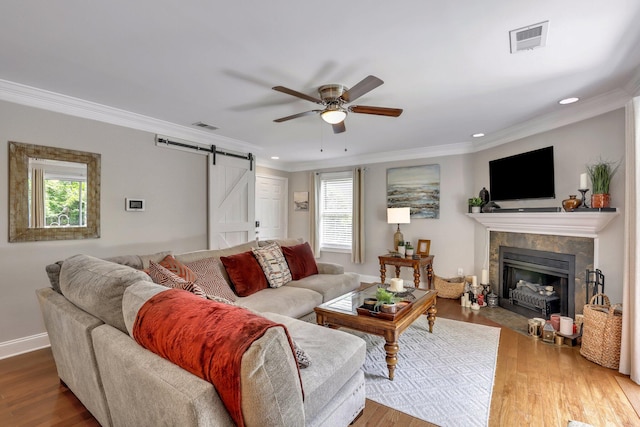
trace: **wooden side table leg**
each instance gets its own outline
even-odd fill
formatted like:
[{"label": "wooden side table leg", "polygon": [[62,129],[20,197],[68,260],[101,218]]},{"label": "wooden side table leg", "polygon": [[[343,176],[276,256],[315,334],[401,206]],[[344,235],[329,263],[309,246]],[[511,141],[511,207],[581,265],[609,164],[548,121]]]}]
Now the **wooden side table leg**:
[{"label": "wooden side table leg", "polygon": [[386,266],[383,261],[380,264],[380,275],[381,283],[385,284],[386,274]]},{"label": "wooden side table leg", "polygon": [[428,289],[432,289],[433,271],[432,265],[430,262],[427,266],[427,275]]},{"label": "wooden side table leg", "polygon": [[419,264],[418,264],[414,266],[414,284],[416,289],[418,289],[420,286],[420,268]]},{"label": "wooden side table leg", "polygon": [[434,303],[427,311],[427,317],[429,325],[429,332],[432,333],[434,322],[435,324],[437,310],[435,302]]},{"label": "wooden side table leg", "polygon": [[400,277],[401,267],[399,266],[395,266],[395,277],[398,278]]},{"label": "wooden side table leg", "polygon": [[389,375],[389,381],[394,379],[395,368],[397,364],[397,355],[399,348],[397,341],[386,341],[384,346],[386,353],[386,362],[388,367]]}]

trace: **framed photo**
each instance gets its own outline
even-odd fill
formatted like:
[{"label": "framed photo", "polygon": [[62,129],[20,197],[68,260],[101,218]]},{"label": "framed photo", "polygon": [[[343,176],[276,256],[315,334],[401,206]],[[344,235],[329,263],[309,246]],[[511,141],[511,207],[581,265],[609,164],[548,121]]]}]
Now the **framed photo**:
[{"label": "framed photo", "polygon": [[294,211],[308,211],[309,209],[309,193],[307,192],[294,192]]},{"label": "framed photo", "polygon": [[416,250],[416,254],[422,256],[429,256],[430,246],[430,240],[426,240],[420,239],[417,246]]}]

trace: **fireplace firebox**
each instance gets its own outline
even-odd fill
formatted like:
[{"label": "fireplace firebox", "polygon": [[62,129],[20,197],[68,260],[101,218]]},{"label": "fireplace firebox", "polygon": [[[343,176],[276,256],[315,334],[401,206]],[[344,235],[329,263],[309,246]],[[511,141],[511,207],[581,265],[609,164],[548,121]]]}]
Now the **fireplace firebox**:
[{"label": "fireplace firebox", "polygon": [[575,255],[522,248],[499,246],[499,305],[504,308],[528,317],[542,317],[548,320],[551,313],[559,313],[564,316],[575,317]]}]

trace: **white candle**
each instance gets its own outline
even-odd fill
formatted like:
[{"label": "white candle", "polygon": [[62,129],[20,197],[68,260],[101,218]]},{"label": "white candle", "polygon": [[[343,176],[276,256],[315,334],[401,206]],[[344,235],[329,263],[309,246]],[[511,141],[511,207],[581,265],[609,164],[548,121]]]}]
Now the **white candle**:
[{"label": "white candle", "polygon": [[472,276],[472,286],[477,286],[477,276],[473,275],[475,276]]},{"label": "white candle", "polygon": [[587,173],[582,173],[580,176],[580,184],[579,189],[588,189],[587,177]]},{"label": "white candle", "polygon": [[395,292],[402,292],[404,288],[403,287],[403,280],[399,278],[392,278],[390,282],[391,282],[390,285],[389,290]]},{"label": "white candle", "polygon": [[481,280],[481,284],[483,284],[484,285],[489,283],[489,276],[487,268],[482,270]]}]

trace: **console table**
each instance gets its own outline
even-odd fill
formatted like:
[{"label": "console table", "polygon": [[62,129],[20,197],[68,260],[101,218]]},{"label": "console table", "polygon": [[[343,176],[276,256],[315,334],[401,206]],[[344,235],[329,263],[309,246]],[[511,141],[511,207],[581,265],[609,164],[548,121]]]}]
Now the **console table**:
[{"label": "console table", "polygon": [[433,270],[432,265],[434,257],[433,255],[423,256],[417,259],[405,257],[397,257],[390,255],[379,256],[380,268],[380,275],[381,283],[385,283],[386,273],[386,265],[390,265],[395,266],[396,277],[400,277],[400,271],[401,267],[411,267],[414,271],[414,283],[416,288],[419,288],[420,282],[421,269],[425,267],[427,274],[427,279],[428,289],[432,289]]}]

